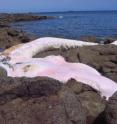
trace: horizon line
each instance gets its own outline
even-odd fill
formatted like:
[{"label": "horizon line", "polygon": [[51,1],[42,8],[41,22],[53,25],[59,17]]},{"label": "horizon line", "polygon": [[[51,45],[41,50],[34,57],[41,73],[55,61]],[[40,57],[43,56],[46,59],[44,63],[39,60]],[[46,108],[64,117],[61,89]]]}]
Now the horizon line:
[{"label": "horizon line", "polygon": [[117,11],[117,10],[64,10],[66,11],[62,10],[60,11],[26,11],[18,12],[20,11],[9,12],[11,11],[0,12],[0,13],[4,13],[2,14],[7,13],[51,13],[64,12],[96,12],[100,11],[98,12],[105,11]]}]

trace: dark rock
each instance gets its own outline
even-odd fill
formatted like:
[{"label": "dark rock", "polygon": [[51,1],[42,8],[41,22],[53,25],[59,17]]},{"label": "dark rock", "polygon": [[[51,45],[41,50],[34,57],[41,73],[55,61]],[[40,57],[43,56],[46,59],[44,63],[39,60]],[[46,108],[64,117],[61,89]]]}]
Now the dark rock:
[{"label": "dark rock", "polygon": [[0,47],[4,49],[11,47],[11,46],[19,44],[28,42],[34,39],[36,39],[30,35],[31,36],[27,36],[27,34],[21,31],[19,31],[15,29],[13,29],[9,27],[10,28],[4,28],[0,29]]},{"label": "dark rock", "polygon": [[78,97],[80,100],[82,105],[85,110],[87,118],[87,124],[92,124],[94,121],[95,123],[95,121],[100,114],[104,111],[105,107],[105,103],[107,103],[100,97],[101,96],[96,93],[92,91],[87,91],[85,92],[84,92],[78,95]]},{"label": "dark rock", "polygon": [[0,88],[0,104],[2,104],[12,100],[13,99],[19,97],[35,97],[48,96],[54,94],[55,94],[61,89],[62,85],[63,84],[58,81],[48,78],[44,78],[42,77],[29,79],[25,78],[12,78],[8,77],[6,78],[1,78],[0,81],[0,85],[1,83]]},{"label": "dark rock", "polygon": [[[21,124],[52,124],[56,124],[56,122],[57,121],[61,122],[63,118],[64,121],[64,117],[62,117],[60,121],[59,119],[60,117],[56,114],[64,115],[64,113],[62,114],[62,110],[60,105],[60,108],[58,102],[59,102],[58,98],[55,96],[47,98],[48,97],[42,98],[31,98],[27,100],[26,100],[19,98],[13,100],[4,105],[0,106],[0,123],[3,124],[4,122],[8,124],[16,124],[14,123]],[[58,120],[54,121],[53,116]],[[56,108],[58,108],[57,110],[60,112],[56,112]],[[65,123],[60,123],[63,124],[67,124]],[[54,109],[55,107],[55,111]],[[59,118],[57,118],[58,116]]]},{"label": "dark rock", "polygon": [[110,97],[108,102],[106,106],[105,112],[105,116],[107,124],[117,124],[117,92],[111,97]]},{"label": "dark rock", "polygon": [[92,42],[96,43],[97,42],[97,38],[94,36],[84,36],[80,37],[80,39],[81,41]]},{"label": "dark rock", "polygon": [[109,73],[105,73],[106,76],[111,79],[117,82],[117,76],[116,72],[111,72]]},{"label": "dark rock", "polygon": [[62,92],[59,92],[60,99],[61,99],[64,106],[65,111],[68,118],[73,124],[86,124],[86,117],[84,111],[80,102],[79,98],[77,98],[75,94],[68,89],[65,88],[64,90],[64,88],[60,91]]},{"label": "dark rock", "polygon": [[99,71],[99,72],[108,77],[110,77],[109,74],[112,75],[114,76],[110,79],[117,81],[117,80],[115,80],[116,78],[117,77],[113,75],[117,75],[117,73],[115,69],[117,68],[117,46],[113,45],[106,45],[108,46],[102,45],[104,46],[96,46],[90,47],[80,48],[79,50],[79,54],[80,62],[87,64],[93,67]]},{"label": "dark rock", "polygon": [[[1,78],[0,81],[0,123],[6,122],[7,124],[14,123],[20,124],[21,122],[24,124],[26,123],[31,124],[33,123],[36,124],[40,121],[40,124],[75,124],[84,124],[87,122],[90,124],[97,118],[104,109],[105,105],[104,99],[103,101],[96,91],[89,87],[77,82],[73,79],[69,80],[68,83],[63,86],[63,84],[58,81],[48,78],[44,77],[30,78],[12,78],[9,77],[5,78]],[[76,89],[75,87],[76,84]]]},{"label": "dark rock", "polygon": [[99,115],[93,123],[94,124],[107,124],[106,121],[105,117],[105,113],[103,112],[99,114]]},{"label": "dark rock", "polygon": [[42,57],[42,58],[49,55],[60,55],[64,57],[66,61],[71,62],[79,62],[78,53],[78,48],[69,48],[71,49],[62,48],[58,49],[54,48],[49,48],[49,49],[43,52],[39,53],[38,53],[33,57],[35,58]]},{"label": "dark rock", "polygon": [[30,37],[24,34],[23,34],[18,37],[21,41],[22,43],[26,43],[30,41],[31,41]]},{"label": "dark rock", "polygon": [[0,28],[10,27],[9,26],[9,25],[3,22],[0,22]]},{"label": "dark rock", "polygon": [[72,92],[75,92],[73,93],[78,94],[82,92],[82,84],[73,79],[70,79],[66,84],[66,86],[72,90]]},{"label": "dark rock", "polygon": [[111,72],[111,68],[103,67],[102,68],[102,72],[105,73],[110,73]]},{"label": "dark rock", "polygon": [[[99,67],[102,62],[102,58],[100,57],[99,52],[98,52],[95,50],[90,49],[90,47],[88,48],[89,47],[85,47],[83,48],[79,48],[78,54],[80,62],[85,63],[83,64],[87,64],[93,66],[97,69],[98,67],[98,69],[101,67]],[[97,63],[99,64],[96,64]]]},{"label": "dark rock", "polygon": [[85,110],[85,113],[87,118],[86,120],[87,124],[93,124],[91,123],[100,124],[96,122],[103,122],[104,116],[101,115],[101,114],[104,110],[105,109],[106,101],[100,97],[99,93],[89,86],[76,81],[73,79],[72,79],[68,81],[66,85],[70,90],[76,94],[82,105],[84,110]]},{"label": "dark rock", "polygon": [[70,90],[76,94],[78,94],[88,91],[93,91],[97,93],[99,92],[89,86],[80,82],[79,82],[74,79],[70,79],[66,84],[66,87],[70,88]]},{"label": "dark rock", "polygon": [[[74,124],[72,123],[81,124],[85,124],[86,120],[86,115],[85,117],[84,111],[81,104],[79,100],[73,92],[67,88],[61,88],[61,84],[55,80],[49,79],[44,77],[42,78],[28,79],[24,78],[20,79],[16,78],[9,78],[0,80],[1,81],[0,90],[0,99],[1,103],[0,108],[0,123],[4,123],[4,122],[8,124],[15,123],[20,124],[20,123],[24,124],[28,123],[29,124],[39,124],[37,123],[44,124]],[[58,93],[59,91],[59,95],[57,95]],[[4,100],[7,99],[6,101]]]},{"label": "dark rock", "polygon": [[[24,99],[18,98],[11,101],[4,105],[0,106],[0,123],[3,124],[4,122],[8,124],[16,124],[14,123],[21,124],[40,124],[74,124],[69,120],[67,119],[67,115],[66,115],[64,107],[61,103],[60,99],[56,96],[50,96],[50,97],[32,98],[26,100]],[[86,124],[81,122],[77,124]]]},{"label": "dark rock", "polygon": [[117,65],[114,63],[110,61],[104,63],[104,67],[111,68],[116,68]]},{"label": "dark rock", "polygon": [[68,49],[64,51],[61,50],[60,52],[63,57],[64,57],[66,61],[70,62],[74,62],[75,59],[75,62],[79,62],[80,61],[78,57],[78,49],[74,49],[70,48],[72,49]]},{"label": "dark rock", "polygon": [[31,14],[12,14],[2,13],[4,14],[0,14],[0,46],[1,48],[5,48],[5,49],[10,47],[14,45],[20,44],[21,43],[25,43],[35,39],[37,37],[32,37],[31,35],[27,35],[27,34],[21,31],[19,31],[10,27],[10,23],[22,21],[31,21],[38,20],[47,19],[51,19],[54,17],[42,16],[38,16]]},{"label": "dark rock", "polygon": [[48,19],[52,19],[55,17],[43,16],[39,16],[31,14],[27,14],[26,13],[22,14],[1,14],[0,21],[1,22],[8,23],[6,24],[13,22],[27,21],[33,21],[38,20],[42,20],[45,19],[43,20]]},{"label": "dark rock", "polygon": [[16,36],[20,35],[18,34],[20,33],[16,30],[14,30],[10,28],[7,29],[7,34],[13,37]]},{"label": "dark rock", "polygon": [[109,44],[115,41],[117,39],[113,38],[107,38],[104,40],[104,44]]},{"label": "dark rock", "polygon": [[4,68],[0,67],[0,77],[1,77],[4,78],[2,77],[6,78],[7,76],[7,72]]}]

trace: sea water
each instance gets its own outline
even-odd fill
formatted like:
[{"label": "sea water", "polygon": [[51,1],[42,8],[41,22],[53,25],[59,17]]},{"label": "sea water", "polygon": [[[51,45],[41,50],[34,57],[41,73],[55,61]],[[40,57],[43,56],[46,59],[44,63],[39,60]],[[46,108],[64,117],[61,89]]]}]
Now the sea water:
[{"label": "sea water", "polygon": [[52,37],[67,38],[74,39],[78,39],[83,36],[94,36],[103,38],[112,37],[117,37],[117,11],[83,11],[75,12],[69,11],[71,12],[57,12],[39,13],[33,13],[36,15],[41,15],[54,16],[55,18],[56,19],[51,19],[34,21],[20,22],[14,24],[12,25],[23,30],[27,32],[35,35],[38,37],[45,37],[49,36]]}]

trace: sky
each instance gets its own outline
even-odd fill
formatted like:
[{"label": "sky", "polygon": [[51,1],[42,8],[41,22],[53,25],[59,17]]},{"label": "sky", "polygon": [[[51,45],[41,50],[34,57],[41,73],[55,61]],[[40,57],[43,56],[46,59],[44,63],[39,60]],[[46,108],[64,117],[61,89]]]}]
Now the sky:
[{"label": "sky", "polygon": [[95,10],[117,10],[117,0],[0,0],[0,12],[44,12],[61,11],[78,11]]}]

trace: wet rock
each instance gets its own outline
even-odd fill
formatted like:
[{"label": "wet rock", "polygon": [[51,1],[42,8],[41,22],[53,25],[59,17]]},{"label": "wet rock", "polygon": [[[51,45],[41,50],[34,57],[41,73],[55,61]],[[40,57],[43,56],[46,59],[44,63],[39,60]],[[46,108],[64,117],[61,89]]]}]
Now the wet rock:
[{"label": "wet rock", "polygon": [[106,106],[105,112],[105,116],[107,124],[117,124],[117,91],[109,100]]}]

